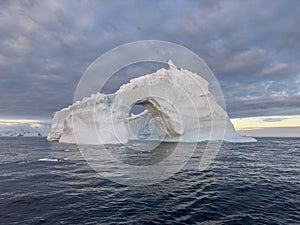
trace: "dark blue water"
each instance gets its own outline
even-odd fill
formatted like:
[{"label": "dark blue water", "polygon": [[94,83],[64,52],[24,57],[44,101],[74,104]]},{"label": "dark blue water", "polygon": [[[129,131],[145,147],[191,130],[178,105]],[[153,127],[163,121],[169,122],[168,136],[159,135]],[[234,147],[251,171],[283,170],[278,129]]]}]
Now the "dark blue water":
[{"label": "dark blue water", "polygon": [[81,156],[76,146],[53,143],[49,143],[43,138],[0,138],[0,224],[197,224],[300,224],[300,139],[260,138],[257,143],[233,144],[225,143],[210,167],[203,171],[199,171],[193,164],[198,161],[199,155],[195,154],[186,167],[172,177],[162,182],[148,186],[136,187],[122,185],[111,181],[98,175]]}]

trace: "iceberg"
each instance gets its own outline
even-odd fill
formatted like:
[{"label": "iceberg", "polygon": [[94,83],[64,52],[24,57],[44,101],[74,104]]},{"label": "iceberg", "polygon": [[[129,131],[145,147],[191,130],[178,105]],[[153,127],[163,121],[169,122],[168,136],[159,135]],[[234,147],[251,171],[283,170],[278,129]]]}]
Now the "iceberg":
[{"label": "iceberg", "polygon": [[[88,144],[94,145],[126,143],[131,140],[142,140],[149,141],[156,140],[168,142],[198,142],[210,140],[222,140],[230,142],[250,142],[257,141],[253,138],[241,136],[235,130],[226,112],[218,103],[215,97],[209,90],[209,82],[199,75],[185,69],[177,68],[171,60],[168,61],[169,69],[162,68],[152,74],[148,74],[131,80],[127,83],[122,85],[117,92],[110,94],[96,93],[79,101],[68,107],[54,113],[51,130],[47,138],[50,141],[57,141],[65,143]],[[129,115],[130,111],[134,105],[144,105],[145,111],[137,115]]]},{"label": "iceberg", "polygon": [[50,128],[50,124],[46,123],[0,123],[0,137],[46,137],[49,133]]}]

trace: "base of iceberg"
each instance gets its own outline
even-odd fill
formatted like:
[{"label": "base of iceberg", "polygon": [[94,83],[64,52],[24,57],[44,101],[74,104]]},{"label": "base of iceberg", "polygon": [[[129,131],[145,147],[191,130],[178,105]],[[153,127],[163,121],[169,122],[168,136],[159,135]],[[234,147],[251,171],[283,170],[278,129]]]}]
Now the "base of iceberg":
[{"label": "base of iceberg", "polygon": [[[208,82],[199,75],[183,69],[179,69],[169,60],[169,69],[160,69],[154,73],[130,80],[130,82],[121,86],[119,90],[113,94],[105,94],[97,93],[76,102],[71,106],[54,113],[51,129],[47,139],[50,141],[57,141],[66,143],[87,144],[97,145],[102,144],[111,144],[126,143],[130,140],[156,140],[170,142],[197,142],[209,140],[222,140],[230,142],[252,142],[256,141],[254,138],[241,136],[236,132],[225,111],[217,102],[212,94],[208,89]],[[131,108],[136,104],[144,106],[145,111],[137,115],[129,115]]]}]

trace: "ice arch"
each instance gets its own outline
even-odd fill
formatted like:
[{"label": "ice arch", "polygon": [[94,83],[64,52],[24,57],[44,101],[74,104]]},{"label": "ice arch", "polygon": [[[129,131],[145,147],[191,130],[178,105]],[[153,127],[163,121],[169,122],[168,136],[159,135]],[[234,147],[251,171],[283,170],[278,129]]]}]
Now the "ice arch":
[{"label": "ice arch", "polygon": [[[130,129],[136,131],[147,127],[155,126],[157,134],[153,134],[151,138],[159,139],[163,141],[184,142],[195,142],[207,140],[248,141],[252,141],[255,139],[242,137],[236,133],[226,113],[220,105],[216,102],[215,97],[208,91],[208,82],[200,76],[184,69],[179,69],[169,60],[169,69],[161,69],[152,74],[145,75],[131,80],[129,83],[122,85],[116,93],[107,95],[98,93],[77,102],[68,108],[61,110],[68,113],[57,112],[54,116],[52,128],[47,140],[58,140],[61,142],[83,144],[102,144],[125,143],[138,136],[128,129],[129,126],[137,129]],[[143,104],[148,111],[132,117],[128,117],[129,112],[134,104]],[[63,121],[64,121],[63,127],[55,124],[55,121]],[[152,116],[153,120],[149,120],[149,112]],[[63,118],[56,117],[66,116]]]},{"label": "ice arch", "polygon": [[[159,101],[155,100],[160,98],[157,98],[150,96],[137,101],[132,105],[128,108],[131,108],[135,105],[144,105],[145,111],[137,115],[130,115],[130,117],[125,120],[128,132],[128,139],[131,140],[139,139],[148,140],[158,139],[162,140],[166,138],[177,137],[183,134],[183,129],[182,122],[179,115],[174,116],[172,113],[177,111],[175,109],[172,111],[164,109],[167,108],[163,106],[159,103],[162,102],[167,106],[168,102],[166,102],[162,99]],[[172,109],[172,105],[170,103],[168,107]]]}]

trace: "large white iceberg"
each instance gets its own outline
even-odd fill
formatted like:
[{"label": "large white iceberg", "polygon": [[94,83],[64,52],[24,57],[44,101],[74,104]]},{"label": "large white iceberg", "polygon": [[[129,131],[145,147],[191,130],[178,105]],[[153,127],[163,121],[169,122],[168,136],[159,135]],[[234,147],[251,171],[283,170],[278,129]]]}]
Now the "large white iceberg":
[{"label": "large white iceberg", "polygon": [[[235,130],[227,115],[226,111],[220,106],[208,88],[208,82],[199,75],[184,69],[178,69],[170,60],[168,69],[162,68],[154,73],[145,75],[131,80],[129,83],[122,85],[118,91],[112,94],[105,94],[97,93],[76,102],[73,105],[54,113],[52,123],[52,127],[48,136],[48,141],[57,141],[66,143],[89,144],[95,145],[102,144],[107,144],[126,143],[130,140],[157,140],[169,142],[197,142],[209,140],[223,140],[231,142],[251,142],[256,140],[252,138],[240,136]],[[131,108],[137,104],[145,106],[145,111],[137,115],[129,115]]]}]

